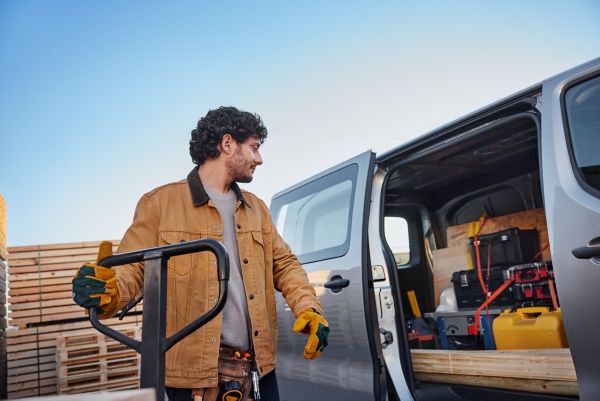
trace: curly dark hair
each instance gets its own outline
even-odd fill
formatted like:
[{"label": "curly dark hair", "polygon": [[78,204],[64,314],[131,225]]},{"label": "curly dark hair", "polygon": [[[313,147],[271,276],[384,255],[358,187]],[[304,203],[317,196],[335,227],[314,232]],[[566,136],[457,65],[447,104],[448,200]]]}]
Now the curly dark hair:
[{"label": "curly dark hair", "polygon": [[217,158],[220,153],[218,146],[225,134],[230,134],[236,142],[241,143],[245,142],[249,137],[257,137],[262,144],[267,136],[267,129],[263,124],[259,115],[239,110],[234,107],[226,107],[222,106],[217,109],[211,110],[203,117],[198,122],[196,128],[192,130],[189,145],[190,154],[193,161],[196,165],[200,166],[207,160]]}]

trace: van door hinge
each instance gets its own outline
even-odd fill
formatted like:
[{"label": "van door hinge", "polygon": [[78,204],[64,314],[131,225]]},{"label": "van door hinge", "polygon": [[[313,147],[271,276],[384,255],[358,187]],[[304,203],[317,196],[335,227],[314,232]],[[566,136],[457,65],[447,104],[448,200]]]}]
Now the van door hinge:
[{"label": "van door hinge", "polygon": [[381,346],[384,350],[387,346],[393,343],[393,336],[392,332],[388,331],[383,328],[379,329],[381,335],[383,336],[383,341],[381,345]]}]

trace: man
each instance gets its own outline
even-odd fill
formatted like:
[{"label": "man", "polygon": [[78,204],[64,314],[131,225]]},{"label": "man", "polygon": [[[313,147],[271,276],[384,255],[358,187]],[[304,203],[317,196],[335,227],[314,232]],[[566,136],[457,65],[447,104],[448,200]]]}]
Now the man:
[{"label": "man", "polygon": [[[191,135],[190,154],[196,166],[185,180],[161,186],[144,195],[138,203],[133,221],[120,244],[118,253],[204,238],[212,238],[223,242],[229,254],[230,274],[228,297],[223,311],[213,320],[176,345],[167,353],[165,370],[167,393],[171,401],[199,399],[205,401],[216,400],[218,393],[234,387],[244,394],[244,399],[253,397],[260,388],[261,400],[279,400],[275,370],[275,355],[277,344],[277,326],[274,290],[280,290],[297,318],[293,331],[310,334],[303,354],[308,360],[318,357],[327,344],[328,324],[322,316],[322,308],[300,264],[274,228],[266,204],[251,193],[241,190],[237,183],[252,181],[255,168],[263,163],[259,150],[268,133],[259,116],[230,107],[220,107],[199,120]],[[218,294],[214,254],[205,253],[172,257],[168,264],[167,317],[167,337],[210,309],[216,301]],[[111,316],[136,296],[143,286],[143,264],[134,264],[108,269],[87,263],[79,271],[73,281],[74,300],[81,306],[99,308],[103,318]],[[259,386],[251,393],[251,381],[247,379],[249,366],[254,366],[260,378]]]}]

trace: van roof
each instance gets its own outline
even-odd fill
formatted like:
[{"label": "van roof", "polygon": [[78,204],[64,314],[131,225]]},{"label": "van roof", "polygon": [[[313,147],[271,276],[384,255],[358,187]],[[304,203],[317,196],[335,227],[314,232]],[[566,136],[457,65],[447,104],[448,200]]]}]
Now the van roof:
[{"label": "van roof", "polygon": [[[492,121],[497,118],[501,117],[503,113],[509,110],[514,111],[514,107],[527,107],[528,100],[541,93],[543,83],[561,76],[575,74],[599,63],[600,57],[559,73],[541,82],[531,86],[468,114],[416,138],[396,147],[377,156],[377,164],[384,164],[397,157],[425,146],[433,141],[439,140],[457,130],[465,130]],[[533,108],[534,104],[531,104],[529,109]]]}]

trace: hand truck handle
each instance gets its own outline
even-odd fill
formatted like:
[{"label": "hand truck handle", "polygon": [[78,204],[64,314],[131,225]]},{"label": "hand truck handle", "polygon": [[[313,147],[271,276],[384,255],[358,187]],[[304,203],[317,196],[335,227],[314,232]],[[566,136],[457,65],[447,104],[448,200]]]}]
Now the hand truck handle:
[{"label": "hand truck handle", "polygon": [[[160,259],[162,267],[166,267],[169,257],[205,251],[209,251],[216,255],[219,286],[220,290],[217,302],[207,313],[201,316],[170,337],[165,340],[163,349],[159,351],[164,353],[178,342],[214,318],[222,309],[226,301],[229,276],[229,263],[227,251],[221,242],[211,239],[202,239],[181,243],[145,249],[110,256],[99,261],[98,265],[109,268],[115,266],[145,261],[151,259]],[[141,353],[140,347],[141,342],[133,339],[113,329],[102,324],[97,317],[96,308],[92,306],[89,310],[89,319],[93,327],[102,333],[128,346]]]}]

